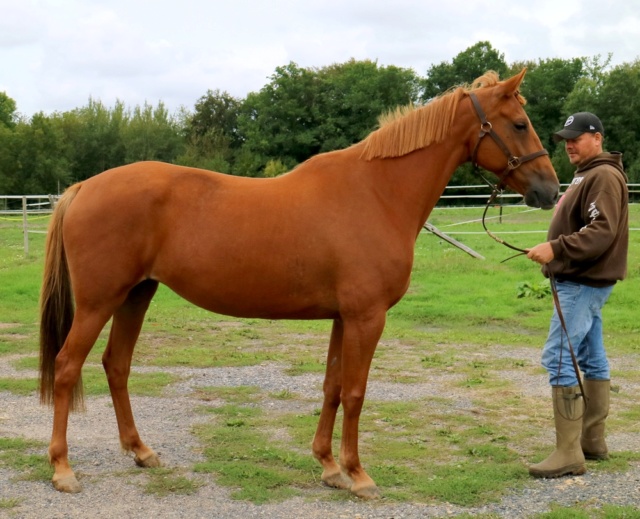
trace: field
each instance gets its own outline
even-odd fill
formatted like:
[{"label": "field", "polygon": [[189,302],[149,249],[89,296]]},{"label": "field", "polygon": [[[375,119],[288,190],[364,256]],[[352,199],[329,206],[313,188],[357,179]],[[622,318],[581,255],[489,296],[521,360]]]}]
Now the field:
[{"label": "field", "polygon": [[[108,328],[94,348],[83,371],[89,410],[84,422],[70,430],[70,453],[88,493],[113,478],[115,472],[145,500],[152,496],[155,504],[201,497],[211,487],[222,488],[228,498],[263,514],[282,503],[324,503],[339,516],[341,509],[384,514],[409,504],[428,514],[501,516],[497,510],[524,495],[540,495],[540,502],[531,511],[530,517],[640,517],[633,497],[618,488],[613,497],[598,492],[600,477],[621,483],[638,477],[640,426],[637,394],[640,387],[640,319],[640,206],[632,205],[628,279],[616,287],[604,311],[606,342],[612,366],[612,410],[608,423],[608,441],[614,456],[607,462],[588,462],[589,474],[575,488],[554,494],[555,483],[530,480],[525,465],[545,457],[553,443],[549,389],[539,359],[553,303],[538,266],[521,256],[501,263],[514,253],[482,233],[480,208],[436,209],[428,221],[485,257],[477,260],[427,231],[417,239],[412,285],[404,299],[391,310],[371,370],[369,389],[361,422],[361,458],[383,493],[383,503],[358,504],[345,492],[326,489],[319,482],[320,469],[309,449],[317,421],[330,323],[323,321],[266,321],[237,319],[206,313],[161,287],[152,304],[134,358],[130,387],[139,428],[152,447],[163,441],[163,448],[183,455],[162,451],[166,467],[142,472],[129,459],[122,465],[110,465],[117,439],[114,413],[92,414],[91,407],[109,410],[108,388],[99,363]],[[20,221],[0,220],[0,401],[8,405],[0,413],[0,512],[20,517],[34,491],[62,503],[64,497],[47,486],[52,473],[45,459],[51,412],[37,407],[37,303],[42,270],[44,234],[30,234],[30,255],[25,259]],[[522,248],[542,242],[551,213],[514,206],[490,211],[489,229]],[[185,425],[172,437],[173,424],[162,423],[163,411]],[[30,228],[44,231],[47,219],[32,220]],[[22,420],[13,415],[21,410],[30,418]]]}]

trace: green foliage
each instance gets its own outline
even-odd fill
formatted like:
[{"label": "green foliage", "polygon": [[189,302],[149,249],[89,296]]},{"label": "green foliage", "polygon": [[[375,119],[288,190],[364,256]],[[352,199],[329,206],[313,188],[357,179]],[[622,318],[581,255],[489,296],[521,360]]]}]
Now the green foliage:
[{"label": "green foliage", "polygon": [[195,105],[195,112],[185,116],[184,131],[186,138],[186,148],[185,153],[177,158],[176,162],[180,164],[227,173],[232,173],[231,165],[241,145],[242,141],[238,132],[238,118],[242,105],[242,101],[225,92],[209,90],[206,95],[202,96]]},{"label": "green foliage", "polygon": [[263,176],[269,178],[278,176],[289,171],[289,168],[280,161],[281,160],[269,160],[266,165],[264,171]]},{"label": "green foliage", "polygon": [[418,79],[413,71],[392,66],[384,67],[370,60],[358,61],[352,59],[346,63],[333,65],[319,69],[302,68],[293,62],[284,67],[278,67],[270,82],[257,93],[250,93],[244,103],[238,121],[240,133],[244,139],[243,148],[259,161],[251,166],[261,170],[269,160],[279,160],[288,169],[318,153],[344,148],[362,139],[376,127],[378,116],[389,109],[416,101],[418,93]]},{"label": "green foliage", "polygon": [[640,128],[640,59],[634,62],[616,66],[606,77],[596,98],[594,112],[599,115],[603,123],[605,131],[605,147],[609,150],[622,151],[627,174],[631,183],[640,183],[640,142],[638,138],[638,128]]},{"label": "green foliage", "polygon": [[445,92],[453,87],[465,84],[469,84],[489,70],[496,71],[502,78],[507,70],[507,65],[504,59],[504,54],[493,48],[489,41],[481,41],[455,56],[450,63],[445,61],[437,65],[432,65],[427,72],[427,76],[422,83],[423,89],[422,100],[427,101]]},{"label": "green foliage", "polygon": [[540,137],[544,147],[553,151],[557,146],[552,137],[554,132],[561,128],[568,115],[565,111],[564,104],[578,81],[583,75],[583,60],[578,58],[570,60],[564,60],[556,58],[522,64],[527,67],[526,76],[521,88],[521,92],[527,101],[526,109],[533,126]]},{"label": "green foliage", "polygon": [[74,182],[83,180],[111,168],[125,164],[126,148],[121,137],[121,133],[127,118],[125,105],[119,100],[113,109],[109,109],[99,101],[90,99],[86,106],[63,115],[68,142],[73,144],[69,157],[71,164],[71,171]]},{"label": "green foliage", "polygon": [[69,146],[63,131],[54,119],[39,113],[34,115],[29,123],[21,121],[17,124],[8,138],[11,148],[0,164],[3,168],[12,168],[5,170],[5,175],[12,173],[12,182],[9,188],[8,194],[32,194],[57,193],[60,185],[64,186],[68,184],[69,174],[69,163],[67,157]]},{"label": "green foliage", "polygon": [[124,162],[129,163],[146,160],[158,160],[166,162],[172,162],[183,147],[183,143],[177,123],[169,114],[162,102],[155,108],[146,103],[143,107],[135,107],[121,130],[121,136],[125,149]]},{"label": "green foliage", "polygon": [[541,299],[551,294],[551,286],[548,279],[544,279],[537,283],[528,282],[528,281],[518,283],[517,288],[517,298],[523,298],[527,297]]},{"label": "green foliage", "polygon": [[[197,100],[192,111],[183,108],[175,115],[169,114],[162,103],[127,108],[120,100],[112,107],[106,107],[98,100],[90,99],[86,105],[67,112],[48,115],[40,113],[27,120],[17,115],[15,101],[0,92],[0,194],[37,194],[58,192],[73,182],[85,179],[110,168],[141,160],[157,160],[244,176],[275,176],[319,153],[347,147],[363,139],[376,128],[379,115],[398,106],[428,100],[457,85],[469,83],[489,70],[495,70],[503,78],[526,67],[528,71],[521,89],[528,101],[527,112],[544,146],[548,149],[561,182],[570,182],[574,169],[567,160],[563,145],[554,143],[552,135],[572,112],[594,111],[603,121],[606,131],[605,148],[624,152],[625,165],[631,182],[640,182],[640,142],[636,137],[640,117],[637,105],[640,92],[640,66],[637,61],[610,68],[611,57],[582,57],[564,60],[556,58],[507,64],[503,54],[488,41],[479,41],[447,61],[429,66],[423,78],[411,69],[379,65],[376,61],[354,59],[320,68],[302,67],[293,62],[277,68],[263,87],[241,99],[212,88]],[[453,185],[478,184],[478,178],[468,163],[458,168],[451,181]]]},{"label": "green foliage", "polygon": [[0,127],[12,128],[15,126],[16,112],[16,102],[5,93],[7,92],[0,92]]}]

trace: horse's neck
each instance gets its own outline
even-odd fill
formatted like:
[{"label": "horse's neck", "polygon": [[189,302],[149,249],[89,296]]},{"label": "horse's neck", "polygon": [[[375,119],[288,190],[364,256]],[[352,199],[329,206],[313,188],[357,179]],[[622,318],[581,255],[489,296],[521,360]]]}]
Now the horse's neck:
[{"label": "horse's neck", "polygon": [[382,185],[382,193],[388,204],[394,206],[399,214],[406,220],[406,226],[420,229],[427,219],[431,211],[440,198],[457,167],[466,161],[468,157],[466,148],[459,144],[454,145],[444,142],[414,152],[402,157],[383,159],[384,181],[388,186]]}]

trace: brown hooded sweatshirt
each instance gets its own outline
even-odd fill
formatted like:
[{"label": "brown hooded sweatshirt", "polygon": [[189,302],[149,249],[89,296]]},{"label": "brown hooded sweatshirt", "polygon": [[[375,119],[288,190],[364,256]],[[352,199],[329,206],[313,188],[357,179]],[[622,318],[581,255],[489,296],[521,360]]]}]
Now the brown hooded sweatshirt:
[{"label": "brown hooded sweatshirt", "polygon": [[586,164],[577,169],[572,182],[558,203],[549,228],[547,238],[554,252],[554,259],[541,269],[546,278],[551,272],[559,281],[568,280],[595,287],[609,286],[626,277],[628,241],[628,192],[626,184],[627,179],[622,164],[622,154],[618,152],[600,154]]}]

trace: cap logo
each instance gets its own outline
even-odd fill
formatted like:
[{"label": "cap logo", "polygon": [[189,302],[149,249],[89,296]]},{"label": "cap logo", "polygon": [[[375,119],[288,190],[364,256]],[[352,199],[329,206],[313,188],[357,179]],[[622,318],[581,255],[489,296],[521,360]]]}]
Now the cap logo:
[{"label": "cap logo", "polygon": [[574,117],[572,114],[571,117],[570,115],[566,121],[564,126],[570,126],[574,121]]},{"label": "cap logo", "polygon": [[590,130],[594,130],[595,132],[596,128],[592,125],[589,126]]}]

